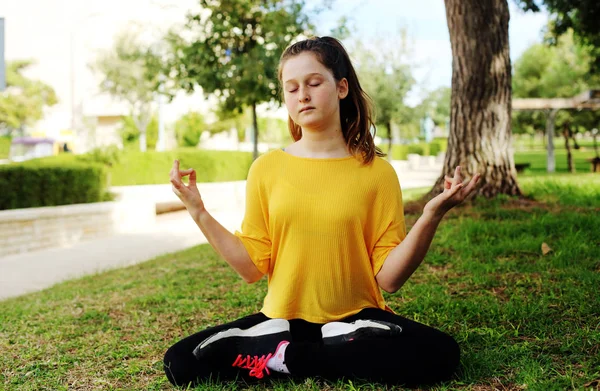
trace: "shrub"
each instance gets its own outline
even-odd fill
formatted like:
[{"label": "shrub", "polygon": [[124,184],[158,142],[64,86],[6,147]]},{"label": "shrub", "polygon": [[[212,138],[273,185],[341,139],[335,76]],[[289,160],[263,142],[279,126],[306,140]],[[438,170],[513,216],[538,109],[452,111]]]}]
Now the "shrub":
[{"label": "shrub", "polygon": [[0,159],[8,159],[10,154],[10,149],[12,138],[8,136],[0,136]]},{"label": "shrub", "polygon": [[106,175],[103,165],[74,162],[50,162],[30,161],[20,164],[13,164],[0,166],[0,188],[11,190],[0,192],[0,210],[11,209],[63,205],[85,203],[100,202],[106,199]]},{"label": "shrub", "polygon": [[197,112],[189,112],[181,117],[175,124],[175,132],[178,146],[183,147],[194,147],[198,145],[202,132],[206,129],[206,125],[203,115]]}]

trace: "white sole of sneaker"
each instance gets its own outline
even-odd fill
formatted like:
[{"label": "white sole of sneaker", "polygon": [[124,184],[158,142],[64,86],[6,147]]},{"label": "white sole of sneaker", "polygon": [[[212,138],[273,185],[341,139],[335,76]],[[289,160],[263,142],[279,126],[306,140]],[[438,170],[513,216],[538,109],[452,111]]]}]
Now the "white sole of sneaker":
[{"label": "white sole of sneaker", "polygon": [[215,334],[201,343],[195,350],[199,350],[214,342],[224,338],[233,337],[253,337],[284,332],[290,330],[289,322],[284,319],[271,319],[258,324],[248,329],[244,330],[237,328],[228,329]]},{"label": "white sole of sneaker", "polygon": [[325,338],[335,337],[353,332],[361,328],[367,327],[383,329],[384,330],[391,330],[388,326],[375,322],[367,320],[358,320],[354,323],[336,322],[331,322],[326,324],[322,326],[322,337]]}]

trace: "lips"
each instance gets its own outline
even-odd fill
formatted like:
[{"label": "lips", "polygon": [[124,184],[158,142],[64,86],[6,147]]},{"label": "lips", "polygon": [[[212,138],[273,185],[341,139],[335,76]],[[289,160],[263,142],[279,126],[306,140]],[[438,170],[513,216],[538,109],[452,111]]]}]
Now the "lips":
[{"label": "lips", "polygon": [[315,108],[311,106],[306,106],[308,107],[304,107],[298,112],[301,113],[310,109],[315,109]]}]

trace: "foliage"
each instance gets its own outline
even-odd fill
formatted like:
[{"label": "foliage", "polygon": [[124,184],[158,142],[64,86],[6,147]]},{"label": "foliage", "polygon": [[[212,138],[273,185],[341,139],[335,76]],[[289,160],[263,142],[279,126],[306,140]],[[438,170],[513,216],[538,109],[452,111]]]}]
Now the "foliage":
[{"label": "foliage", "polygon": [[598,74],[600,71],[600,22],[600,3],[596,0],[515,0],[521,5],[523,9],[538,12],[543,5],[548,10],[551,16],[551,31],[552,35],[547,40],[552,43],[556,43],[559,37],[567,32],[572,29],[579,44],[585,45],[590,47],[594,58],[591,69],[593,73]]},{"label": "foliage", "polygon": [[[139,144],[141,134],[140,130],[137,126],[136,122],[130,115],[122,118],[121,127],[118,130],[125,148],[129,149],[137,143]],[[146,149],[153,150],[155,149],[158,139],[158,119],[156,115],[152,115],[149,122],[146,127]]]},{"label": "foliage", "polygon": [[450,118],[451,88],[443,86],[429,92],[419,105],[415,109],[415,113],[417,114],[417,118],[423,118],[427,113],[436,125],[437,126],[445,129]]},{"label": "foliage", "polygon": [[202,11],[189,14],[186,25],[179,31],[173,31],[167,36],[175,54],[171,64],[171,69],[180,86],[191,92],[199,85],[205,93],[217,95],[226,111],[243,111],[244,107],[251,107],[256,119],[256,105],[262,102],[280,101],[281,97],[278,80],[278,66],[280,55],[287,46],[301,34],[308,34],[311,28],[307,15],[304,11],[304,0],[198,0]]},{"label": "foliage", "polygon": [[[175,56],[173,67],[180,85],[188,91],[193,91],[198,84],[206,92],[224,98],[224,107],[229,110],[239,110],[243,107],[264,102],[280,100],[277,75],[279,57],[282,51],[299,35],[307,32],[309,28],[307,17],[303,13],[304,2],[295,0],[280,1],[274,0],[223,0],[219,1],[199,0],[202,12],[189,14],[187,23],[180,32],[171,32],[169,39],[174,46]],[[185,41],[183,36],[193,35],[192,41]]]},{"label": "foliage", "polygon": [[289,144],[293,142],[293,140],[290,134],[288,126],[288,122],[279,118],[269,117],[262,117],[258,119],[259,128],[264,130],[259,136],[259,140],[268,143]]},{"label": "foliage", "polygon": [[[101,90],[127,103],[130,109],[132,118],[139,132],[140,150],[145,151],[147,147],[146,138],[146,131],[152,119],[152,105],[160,85],[165,84],[161,75],[164,70],[161,55],[155,51],[153,47],[142,43],[138,33],[131,31],[126,31],[121,33],[116,37],[114,47],[109,51],[105,51],[101,53],[92,68],[102,75],[103,79],[100,85]],[[148,143],[155,145],[156,141]],[[168,95],[168,91],[163,93]]]},{"label": "foliage", "polygon": [[206,128],[205,120],[203,115],[197,112],[188,112],[175,122],[175,133],[178,146],[183,147],[194,147],[198,145],[202,133]]},{"label": "foliage", "polygon": [[10,149],[12,141],[12,138],[9,136],[0,136],[0,160],[4,159],[8,159],[10,155]]},{"label": "foliage", "polygon": [[[195,148],[178,148],[180,149],[159,152],[155,151],[142,152],[135,150],[125,150],[120,155],[118,163],[108,168],[111,186],[123,186],[157,184],[169,184],[168,174],[171,169],[175,159],[180,160],[181,168],[194,168],[197,173],[197,182],[212,182],[245,180],[252,160],[252,154],[247,152],[202,150]],[[30,161],[48,164],[57,162],[66,163],[76,162],[80,159],[91,159],[83,155],[64,154],[57,156],[34,160]]]},{"label": "foliage", "polygon": [[409,109],[405,103],[406,96],[415,84],[415,80],[412,74],[412,66],[409,59],[410,53],[406,31],[401,31],[397,38],[391,46],[390,41],[377,40],[369,47],[359,41],[354,51],[354,56],[357,60],[357,72],[362,85],[373,101],[376,113],[376,125],[385,127],[390,136],[392,123],[398,124],[406,121]]},{"label": "foliage", "polygon": [[[600,335],[598,320],[600,274],[597,207],[600,185],[598,175],[577,175],[569,181],[559,178],[535,178],[519,180],[524,192],[533,199],[527,202],[505,197],[488,200],[482,199],[453,211],[441,225],[422,265],[397,295],[384,294],[388,305],[397,313],[448,333],[457,340],[461,348],[461,368],[455,380],[425,388],[432,391],[513,389],[542,390],[592,390],[595,386],[584,386],[600,378],[600,358],[596,353]],[[0,387],[8,390],[69,389],[75,384],[81,389],[173,390],[165,376],[162,361],[166,350],[177,341],[200,330],[259,311],[266,289],[266,278],[253,285],[245,284],[209,245],[205,244],[125,268],[109,271],[62,283],[45,290],[0,302],[0,350]],[[402,389],[358,380],[329,381],[310,378],[277,380],[269,379],[251,384],[243,382],[211,382],[198,386],[195,390],[233,391],[295,390],[304,391],[381,390]],[[418,218],[407,208],[407,227],[411,228]],[[554,250],[545,256],[539,248],[545,242]]]},{"label": "foliage", "polygon": [[[408,154],[418,154],[424,156],[436,156],[441,152],[447,152],[447,139],[436,139],[429,143],[424,142],[408,144],[393,144],[390,156],[391,160],[408,160]],[[385,154],[389,152],[389,146],[387,143],[379,146]]]},{"label": "foliage", "polygon": [[76,155],[77,160],[87,162],[98,163],[103,165],[107,167],[112,167],[120,163],[123,153],[118,147],[114,145],[110,145],[110,146],[94,148],[86,154],[82,155]]},{"label": "foliage", "polygon": [[77,162],[53,161],[32,161],[16,164],[0,165],[0,188],[12,190],[0,192],[0,210],[63,205],[98,202],[103,201],[105,197],[106,177],[104,169],[101,165]]},{"label": "foliage", "polygon": [[[590,74],[590,68],[592,59],[589,48],[578,44],[574,41],[572,32],[568,32],[559,38],[556,46],[548,46],[541,44],[535,44],[529,47],[514,64],[513,81],[513,96],[519,98],[551,98],[560,97],[569,98],[600,84],[600,77]],[[556,132],[560,133],[564,124],[570,123],[572,130],[586,131],[598,126],[600,115],[597,111],[569,111],[563,110],[558,113],[556,120]],[[514,111],[513,116],[514,133],[532,133],[536,131],[544,131],[546,118],[543,112],[530,112]]]},{"label": "foliage", "polygon": [[0,132],[11,134],[15,129],[22,130],[27,126],[31,126],[43,117],[43,108],[54,105],[58,102],[56,94],[52,87],[40,81],[28,79],[21,73],[35,63],[29,60],[20,60],[6,63],[6,91],[0,95]]}]

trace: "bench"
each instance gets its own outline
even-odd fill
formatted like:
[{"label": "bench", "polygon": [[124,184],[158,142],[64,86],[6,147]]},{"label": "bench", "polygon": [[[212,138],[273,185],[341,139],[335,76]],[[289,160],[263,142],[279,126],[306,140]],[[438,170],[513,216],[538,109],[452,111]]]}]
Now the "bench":
[{"label": "bench", "polygon": [[523,172],[525,169],[530,167],[531,165],[531,163],[518,163],[520,164],[515,164],[516,171],[519,172]]},{"label": "bench", "polygon": [[596,156],[596,157],[589,159],[586,160],[591,164],[591,171],[594,172],[600,172],[600,157]]}]

